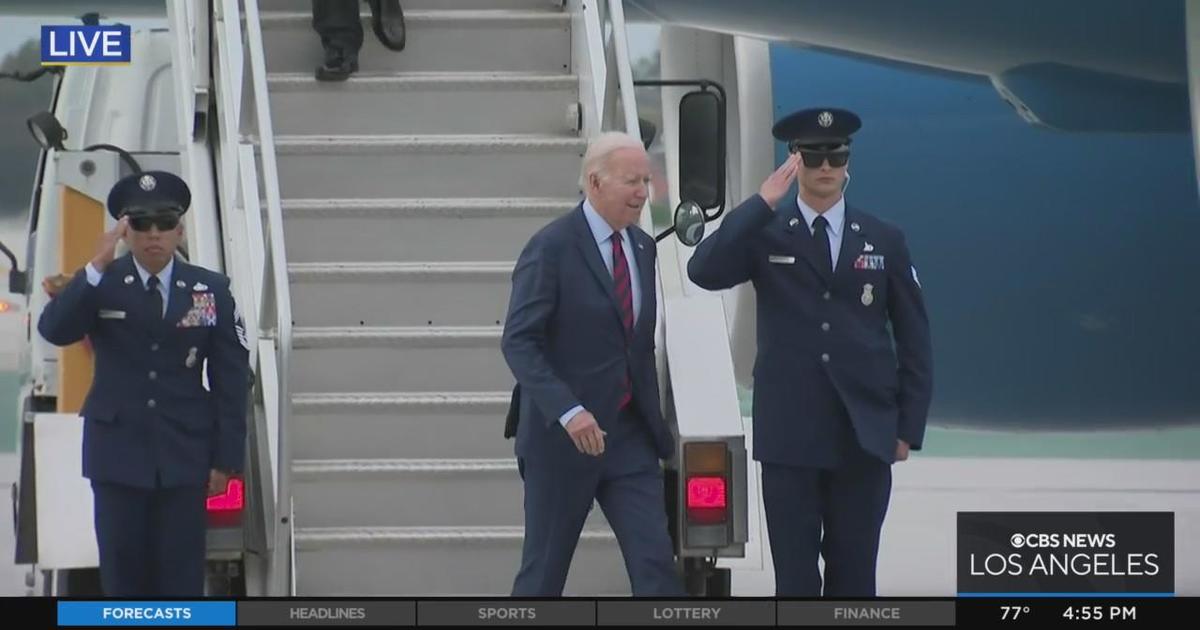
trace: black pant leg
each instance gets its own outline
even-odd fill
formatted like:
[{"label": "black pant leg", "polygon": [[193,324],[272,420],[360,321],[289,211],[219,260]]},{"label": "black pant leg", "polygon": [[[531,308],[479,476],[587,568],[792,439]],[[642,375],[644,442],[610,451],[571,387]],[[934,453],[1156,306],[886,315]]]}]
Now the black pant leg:
[{"label": "black pant leg", "polygon": [[155,595],[151,568],[148,536],[150,528],[150,496],[153,490],[132,487],[114,483],[92,482],[94,498],[94,522],[98,548],[102,588],[107,597],[145,597]]},{"label": "black pant leg", "polygon": [[327,49],[334,48],[342,50],[347,55],[352,57],[357,55],[363,44],[363,30],[359,14],[360,6],[358,0],[312,0],[312,26],[321,37],[322,45]]},{"label": "black pant leg", "polygon": [[149,536],[156,595],[163,597],[200,597],[204,595],[204,586],[207,534],[206,488],[202,486],[183,486],[155,489],[151,503]]}]

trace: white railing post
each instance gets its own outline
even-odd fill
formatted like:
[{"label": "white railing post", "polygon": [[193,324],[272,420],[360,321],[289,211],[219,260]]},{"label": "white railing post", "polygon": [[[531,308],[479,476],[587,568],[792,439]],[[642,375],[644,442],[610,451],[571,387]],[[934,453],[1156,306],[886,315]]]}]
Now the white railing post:
[{"label": "white railing post", "polygon": [[277,483],[276,505],[271,575],[271,590],[274,595],[294,594],[294,580],[289,579],[293,571],[291,505],[291,465],[289,429],[291,404],[289,379],[292,336],[289,287],[273,129],[270,111],[263,42],[257,0],[245,0],[245,20],[261,161],[267,208],[266,246],[268,251],[276,320],[275,335],[278,375],[278,395],[279,405],[277,439],[278,456],[276,473]]},{"label": "white railing post", "polygon": [[[260,476],[270,555],[266,593],[276,596],[294,594],[289,442],[290,393],[288,379],[291,344],[291,314],[281,207],[261,29],[256,0],[214,0],[212,9],[219,19],[212,34],[208,32],[208,17],[189,19],[198,6],[208,7],[208,1],[196,4],[182,0],[168,0],[171,24],[178,34],[176,41],[178,110],[187,166],[187,145],[207,138],[192,138],[192,122],[197,103],[206,103],[210,92],[218,97],[220,147],[217,156],[218,190],[230,269],[251,339],[253,365],[262,384],[266,423],[265,436],[269,462],[261,462]],[[260,157],[256,161],[253,143],[242,136],[243,120],[253,121]],[[209,85],[208,47],[211,40],[216,40],[216,62],[213,85]],[[264,193],[266,222],[264,226],[260,192]],[[202,18],[204,29],[193,28]],[[198,29],[204,35],[202,43],[196,35]],[[204,162],[191,160],[196,169]],[[263,190],[258,186],[261,167]]]},{"label": "white railing post", "polygon": [[[202,56],[207,64],[208,41],[197,37],[197,22],[203,22],[202,34],[207,37],[207,13],[200,19],[194,14],[199,4],[183,0],[168,0],[167,5],[168,22],[172,33],[172,73],[175,96],[176,123],[178,134],[181,174],[192,190],[192,203],[194,207],[214,208],[216,201],[209,192],[213,189],[212,174],[208,168],[205,139],[196,127],[198,104],[202,113],[207,114],[207,65],[203,66],[206,74],[201,78],[197,66],[197,58]],[[214,213],[192,212],[185,216],[189,260],[195,264],[223,271],[218,223]]]},{"label": "white railing post", "polygon": [[[641,133],[632,73],[631,61],[629,57],[627,31],[622,0],[609,0],[609,13],[612,23],[616,62],[614,66],[619,89],[620,105],[625,131],[636,138],[642,138]],[[645,210],[641,216],[640,227],[652,235],[656,234],[651,213]]]}]

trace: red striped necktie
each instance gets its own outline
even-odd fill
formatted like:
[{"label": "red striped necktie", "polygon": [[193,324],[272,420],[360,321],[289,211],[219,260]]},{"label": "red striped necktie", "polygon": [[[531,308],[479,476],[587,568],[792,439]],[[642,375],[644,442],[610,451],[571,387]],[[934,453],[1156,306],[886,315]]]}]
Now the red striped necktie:
[{"label": "red striped necktie", "polygon": [[[622,245],[623,238],[621,232],[614,232],[610,238],[612,243],[613,265],[613,276],[615,293],[626,335],[627,344],[631,341],[634,323],[634,313],[631,282],[629,265],[624,253]],[[622,393],[619,404],[619,409],[623,409],[630,403],[632,396],[631,381],[627,370],[623,384]]]}]

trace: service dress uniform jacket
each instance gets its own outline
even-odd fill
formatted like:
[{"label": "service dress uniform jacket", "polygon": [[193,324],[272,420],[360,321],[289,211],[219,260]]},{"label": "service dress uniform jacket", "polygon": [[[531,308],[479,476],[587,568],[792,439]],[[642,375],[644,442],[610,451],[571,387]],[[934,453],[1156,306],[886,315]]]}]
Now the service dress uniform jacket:
[{"label": "service dress uniform jacket", "polygon": [[[757,194],[730,212],[719,229],[698,246],[687,268],[693,282],[714,291],[752,281],[757,295],[757,356],[753,373],[754,455],[757,460],[791,465],[829,467],[835,465],[841,428],[830,415],[812,412],[833,407],[835,401],[814,399],[825,394],[835,395],[849,413],[854,438],[864,449],[884,462],[894,462],[897,437],[921,449],[932,392],[932,355],[928,321],[919,283],[902,231],[860,209],[847,205],[838,264],[831,277],[824,276],[809,228],[794,196],[787,197],[775,212]],[[828,380],[830,389],[819,386]]]},{"label": "service dress uniform jacket", "polygon": [[80,270],[61,292],[48,303],[38,323],[38,331],[50,342],[61,346],[87,339],[94,355],[94,380],[83,406],[83,474],[91,480],[95,497],[95,521],[104,593],[113,596],[198,596],[203,593],[206,544],[205,493],[211,469],[232,473],[242,470],[245,455],[248,355],[245,333],[225,276],[175,259],[170,265],[169,300],[152,297],[131,253],[109,263],[95,287],[89,282],[87,269]]}]

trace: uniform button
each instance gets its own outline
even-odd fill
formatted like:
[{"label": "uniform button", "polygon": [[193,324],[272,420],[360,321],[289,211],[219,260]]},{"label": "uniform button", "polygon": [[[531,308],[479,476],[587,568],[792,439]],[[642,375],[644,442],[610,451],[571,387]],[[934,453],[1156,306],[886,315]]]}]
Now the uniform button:
[{"label": "uniform button", "polygon": [[831,299],[831,292],[827,291],[822,295],[823,299],[827,301]]},{"label": "uniform button", "polygon": [[830,355],[827,353],[823,353],[821,356],[821,360],[827,364],[830,360]]},{"label": "uniform button", "polygon": [[153,351],[157,351],[159,348],[159,344],[155,343],[153,343],[150,348],[152,352]]},{"label": "uniform button", "polygon": [[155,408],[156,406],[156,402],[154,399],[150,399],[149,401],[148,399],[147,406],[150,408]]},{"label": "uniform button", "polygon": [[150,371],[148,376],[150,380],[155,380],[157,377],[157,372],[155,371]]},{"label": "uniform button", "polygon": [[830,324],[827,322],[825,322],[821,324],[821,329],[826,332],[828,332],[831,328]]}]

